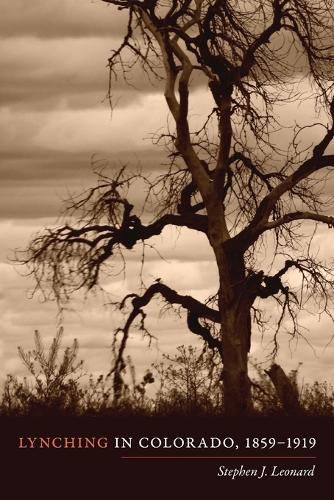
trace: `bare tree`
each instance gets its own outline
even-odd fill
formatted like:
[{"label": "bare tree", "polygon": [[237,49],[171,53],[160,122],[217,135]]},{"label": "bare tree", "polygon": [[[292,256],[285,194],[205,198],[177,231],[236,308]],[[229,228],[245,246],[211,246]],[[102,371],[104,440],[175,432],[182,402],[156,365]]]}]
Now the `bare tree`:
[{"label": "bare tree", "polygon": [[[252,324],[263,324],[262,310],[266,299],[272,300],[281,308],[274,336],[274,354],[277,349],[277,334],[284,327],[293,335],[302,334],[297,315],[309,300],[314,302],[311,308],[330,315],[334,276],[331,265],[318,259],[312,244],[312,236],[319,225],[334,226],[334,217],[329,213],[334,201],[326,195],[325,182],[330,180],[334,157],[329,151],[334,135],[333,64],[334,1],[327,0],[102,0],[128,13],[128,22],[123,41],[109,59],[111,96],[114,76],[127,78],[137,62],[152,79],[164,82],[164,96],[171,115],[167,132],[155,139],[167,148],[169,163],[164,172],[154,180],[121,170],[111,178],[101,174],[97,185],[72,202],[68,211],[69,217],[59,228],[46,230],[33,239],[23,260],[29,265],[39,287],[51,283],[53,292],[60,303],[68,299],[73,290],[96,287],[102,269],[119,254],[126,260],[126,251],[160,233],[169,225],[188,228],[205,234],[214,252],[219,278],[219,291],[207,303],[182,295],[161,282],[150,284],[142,295],[131,294],[118,305],[123,310],[131,298],[131,308],[125,325],[115,333],[121,334],[117,359],[114,369],[116,383],[120,383],[124,351],[131,325],[137,319],[145,332],[145,306],[159,293],[166,303],[184,308],[187,313],[188,328],[220,353],[223,369],[225,410],[229,414],[245,414],[251,406],[250,382],[247,371],[247,360],[251,342]],[[310,82],[313,94],[307,104],[322,114],[318,122],[298,124],[289,128],[280,123],[280,106],[293,101],[304,102],[305,96],[297,84],[303,78]],[[146,183],[148,199],[154,197],[155,217],[146,222],[129,199],[129,189],[135,182]],[[212,104],[200,128],[195,128],[189,112],[193,90],[200,85],[209,92]],[[262,250],[265,245],[271,256],[271,266],[264,263]],[[318,139],[316,143],[304,143],[310,128]],[[278,133],[287,138],[284,145],[277,145]]]}]

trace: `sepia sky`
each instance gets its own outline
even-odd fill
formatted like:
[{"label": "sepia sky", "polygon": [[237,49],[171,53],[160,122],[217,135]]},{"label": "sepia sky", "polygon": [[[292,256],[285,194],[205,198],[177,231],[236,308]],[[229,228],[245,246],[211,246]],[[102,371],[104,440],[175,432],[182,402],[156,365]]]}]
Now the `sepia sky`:
[{"label": "sepia sky", "polygon": [[[124,14],[97,0],[12,0],[3,4],[0,20],[1,43],[0,54],[1,77],[0,96],[0,159],[0,277],[0,381],[8,373],[23,374],[22,365],[17,355],[17,345],[32,349],[33,331],[37,328],[48,343],[56,332],[57,312],[54,303],[44,303],[37,297],[29,299],[32,282],[21,275],[24,270],[13,267],[10,261],[14,249],[24,247],[31,236],[43,227],[55,223],[67,194],[91,185],[94,181],[92,164],[98,160],[107,161],[113,169],[123,163],[140,164],[147,172],[160,170],[161,152],[153,148],[150,136],[166,125],[167,110],[158,86],[153,87],[136,68],[129,87],[120,78],[113,85],[115,108],[111,113],[106,95],[108,84],[107,58],[118,44],[125,25]],[[169,230],[156,239],[164,261],[155,252],[148,253],[145,279],[147,285],[158,277],[181,293],[192,293],[200,300],[217,289],[217,277],[211,251],[203,236]],[[106,296],[99,295],[86,301],[75,299],[65,317],[65,343],[69,344],[74,337],[79,339],[81,357],[87,362],[88,370],[97,373],[108,371],[113,328],[119,325],[120,317],[108,308]],[[330,320],[311,317],[305,320],[310,330],[308,338],[312,347],[301,339],[289,345],[287,337],[281,337],[282,348],[278,360],[285,369],[297,368],[299,362],[303,362],[301,373],[305,380],[324,379],[334,380],[334,343],[328,344],[334,332]],[[160,319],[156,308],[151,307],[150,329],[159,339],[158,348],[155,342],[149,350],[146,341],[134,330],[131,337],[130,352],[140,374],[165,351],[171,352],[177,345],[192,343],[195,337],[185,329],[183,320],[170,315]],[[125,278],[121,275],[103,284],[112,297],[120,293],[137,291],[140,251],[133,251],[128,254],[129,261]],[[282,115],[298,117],[302,120],[313,117],[312,103],[300,107],[294,102]],[[261,361],[271,348],[269,338],[254,337],[252,355]],[[202,115],[208,98],[204,86],[195,90],[193,114]],[[325,229],[317,235],[319,247],[330,257],[333,252],[332,236]]]}]

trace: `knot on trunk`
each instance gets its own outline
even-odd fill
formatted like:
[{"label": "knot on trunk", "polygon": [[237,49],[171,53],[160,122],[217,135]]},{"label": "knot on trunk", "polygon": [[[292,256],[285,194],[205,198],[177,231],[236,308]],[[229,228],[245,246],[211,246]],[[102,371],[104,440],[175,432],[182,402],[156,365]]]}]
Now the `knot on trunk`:
[{"label": "knot on trunk", "polygon": [[262,281],[259,286],[257,295],[262,298],[267,298],[281,292],[285,294],[289,291],[288,287],[285,287],[282,282],[280,276],[264,276]]}]

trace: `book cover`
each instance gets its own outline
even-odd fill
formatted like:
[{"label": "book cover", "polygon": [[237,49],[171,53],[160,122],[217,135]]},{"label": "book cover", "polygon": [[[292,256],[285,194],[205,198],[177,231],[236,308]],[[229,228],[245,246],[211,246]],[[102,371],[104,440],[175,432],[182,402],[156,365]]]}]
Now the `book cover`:
[{"label": "book cover", "polygon": [[61,492],[71,484],[92,491],[145,493],[149,485],[174,492],[257,491],[298,488],[312,493],[329,481],[334,404],[333,289],[332,229],[334,225],[333,178],[334,99],[333,94],[333,1],[266,0],[256,1],[65,0],[31,1],[13,0],[3,5],[1,19],[1,198],[1,342],[1,454],[7,477],[22,477],[11,486],[29,489],[33,470]]}]

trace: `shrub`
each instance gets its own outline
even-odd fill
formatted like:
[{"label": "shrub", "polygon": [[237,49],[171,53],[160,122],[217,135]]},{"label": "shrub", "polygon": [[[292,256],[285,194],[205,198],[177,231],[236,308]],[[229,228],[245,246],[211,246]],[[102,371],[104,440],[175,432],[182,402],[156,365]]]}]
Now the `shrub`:
[{"label": "shrub", "polygon": [[[29,374],[21,380],[11,375],[6,376],[0,410],[1,415],[172,415],[222,415],[224,410],[221,369],[216,357],[212,352],[205,349],[200,352],[194,347],[178,346],[175,356],[163,355],[163,361],[146,371],[141,381],[137,381],[135,367],[130,357],[127,358],[120,394],[115,397],[111,375],[101,375],[95,378],[90,374],[88,381],[84,381],[83,361],[78,361],[78,344],[77,339],[61,353],[61,344],[63,331],[60,327],[48,350],[44,346],[39,332],[35,330],[34,339],[35,349],[26,352],[19,346],[18,352]],[[252,391],[255,415],[284,415],[285,411],[266,372],[260,364],[253,360],[253,372]],[[326,382],[303,385],[299,392],[299,403],[304,414],[311,416],[334,416],[334,387]],[[290,372],[286,377],[293,388],[298,389],[298,369]],[[148,395],[147,386],[155,384],[152,395]]]}]

